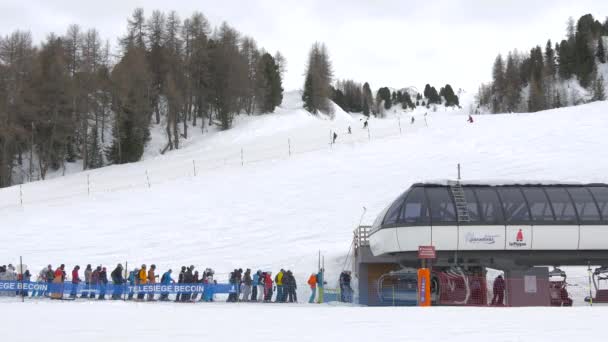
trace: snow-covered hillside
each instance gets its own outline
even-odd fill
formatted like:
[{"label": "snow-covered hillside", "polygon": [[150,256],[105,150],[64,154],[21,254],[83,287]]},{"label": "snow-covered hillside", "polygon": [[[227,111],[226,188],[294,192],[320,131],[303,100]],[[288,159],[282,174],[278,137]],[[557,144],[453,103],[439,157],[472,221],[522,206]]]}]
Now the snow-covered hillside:
[{"label": "snow-covered hillside", "polygon": [[[258,117],[239,117],[233,130],[208,133],[187,142],[182,149],[160,156],[150,149],[144,162],[115,166],[0,190],[1,228],[7,242],[0,251],[0,263],[18,262],[20,255],[35,273],[49,263],[113,265],[120,262],[131,265],[155,263],[161,270],[192,264],[201,269],[212,266],[217,272],[219,281],[226,281],[228,272],[237,267],[268,270],[292,269],[297,277],[300,299],[308,295],[304,281],[317,266],[317,251],[325,253],[329,286],[335,286],[364,205],[368,210],[362,222],[369,223],[390,202],[413,183],[427,179],[456,178],[456,164],[461,163],[464,179],[515,179],[608,182],[608,153],[604,129],[608,126],[608,101],[530,114],[476,116],[473,124],[467,123],[466,109],[456,111],[439,109],[436,113],[421,107],[411,113],[388,110],[386,119],[369,119],[370,131],[362,129],[362,117],[336,110],[335,120],[318,119],[300,109],[298,93],[291,93],[276,114]],[[369,337],[371,325],[385,327],[386,336],[398,336],[396,316],[421,317],[420,325],[432,335],[414,335],[422,341],[453,338],[486,340],[492,333],[496,340],[518,340],[512,326],[541,316],[533,309],[512,310],[435,308],[425,313],[384,308],[368,312],[354,312],[355,308],[325,308],[318,311],[309,307],[241,307],[236,311],[216,303],[173,312],[175,319],[162,322],[182,340],[194,340],[197,331],[178,328],[199,315],[214,326],[231,316],[241,323],[257,317],[242,328],[273,336],[275,330],[263,328],[270,316],[289,315],[286,331],[295,334],[303,324],[315,325],[325,332],[306,335],[301,341],[343,335],[344,329]],[[160,338],[161,334],[148,334],[144,326],[137,331],[121,324],[134,316],[150,322],[160,322],[161,311],[172,306],[122,303],[76,303],[68,307],[33,301],[27,304],[11,303],[3,313],[30,314],[35,310],[79,317],[73,323],[89,332],[96,330],[85,317],[101,313],[116,330],[110,339],[122,336]],[[600,322],[603,312],[578,309],[564,316],[560,311],[551,311],[551,317],[558,317],[571,328],[559,336],[581,336],[572,321],[582,317]],[[549,328],[538,322],[534,331],[528,331],[525,340],[550,337]],[[475,317],[477,324],[463,331],[463,317]],[[228,327],[220,325],[210,337],[221,337]],[[328,144],[332,130],[340,134],[335,145]],[[72,336],[74,329],[57,330],[60,337]],[[439,330],[423,322],[443,322]],[[588,337],[599,336],[598,330],[587,329]],[[0,314],[3,321],[16,324],[9,316]],[[24,206],[19,205],[21,191]],[[346,133],[350,124],[353,134]]]},{"label": "snow-covered hillside", "polygon": [[[162,156],[151,157],[140,163],[110,167],[90,172],[90,193],[87,197],[86,174],[78,174],[23,186],[23,207],[19,206],[19,187],[0,190],[2,226],[12,242],[0,251],[0,260],[13,263],[23,254],[26,263],[36,269],[48,263],[114,263],[127,261],[131,264],[156,263],[161,269],[188,264],[214,268],[224,276],[235,267],[274,269],[282,267],[293,269],[301,283],[316,266],[318,249],[327,254],[328,272],[337,277],[364,205],[368,210],[363,222],[370,222],[380,210],[412,183],[426,179],[456,177],[456,163],[462,163],[464,179],[546,179],[589,182],[608,182],[608,152],[605,148],[605,129],[608,125],[608,101],[532,114],[477,116],[474,124],[468,124],[463,112],[441,111],[424,113],[422,107],[412,114],[418,119],[411,125],[410,114],[394,114],[385,119],[370,119],[370,132],[363,130],[361,118],[336,110],[336,120],[320,120],[298,109],[297,94],[291,94],[286,106],[273,115],[240,118],[233,130],[203,136],[190,142],[181,150]],[[333,148],[329,143],[329,131],[338,131],[339,137]],[[244,165],[241,165],[241,147],[244,151]],[[350,124],[353,135],[345,134]],[[193,159],[198,169],[195,177]],[[151,186],[147,186],[146,170]]]}]

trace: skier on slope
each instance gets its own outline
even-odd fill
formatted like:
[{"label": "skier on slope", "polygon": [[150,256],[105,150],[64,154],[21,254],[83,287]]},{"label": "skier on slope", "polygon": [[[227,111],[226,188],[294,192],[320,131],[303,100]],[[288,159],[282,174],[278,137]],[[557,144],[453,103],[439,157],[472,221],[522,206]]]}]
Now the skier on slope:
[{"label": "skier on slope", "polygon": [[284,281],[284,285],[286,289],[285,301],[290,303],[297,302],[297,296],[296,292],[297,286],[295,278],[292,273],[290,269],[286,273],[286,277]]},{"label": "skier on slope", "polygon": [[[182,265],[181,270],[178,276],[178,284],[180,284],[184,283],[184,276],[186,271],[186,267]],[[176,296],[175,302],[179,302],[181,299],[182,294],[178,292]]]},{"label": "skier on slope", "polygon": [[95,298],[95,293],[99,291],[100,283],[100,273],[102,270],[101,266],[99,266],[92,272],[91,279],[91,290],[89,296],[91,299]]},{"label": "skier on slope", "polygon": [[266,272],[264,280],[264,291],[265,295],[264,300],[266,302],[270,302],[272,301],[273,291],[273,287],[272,272]]},{"label": "skier on slope", "polygon": [[137,285],[137,278],[139,271],[137,268],[134,268],[133,270],[129,272],[128,279],[128,280],[130,287],[128,296],[128,300],[132,300],[134,295],[134,286]]},{"label": "skier on slope", "polygon": [[[172,270],[170,269],[164,273],[161,278],[161,284],[165,285],[169,285],[176,282],[171,278]],[[160,301],[168,301],[169,292],[161,292]]]},{"label": "skier on slope", "polygon": [[[143,264],[140,269],[139,271],[138,278],[138,283],[139,285],[143,285],[147,284],[147,268],[145,264]],[[145,294],[143,291],[139,291],[137,296],[137,300],[142,302],[145,298]]]},{"label": "skier on slope", "polygon": [[285,273],[284,269],[281,269],[277,274],[274,279],[276,286],[276,290],[277,294],[275,302],[283,302],[284,294],[283,278]]},{"label": "skier on slope", "polygon": [[99,300],[105,300],[106,290],[106,289],[108,282],[107,271],[106,267],[102,267],[101,271],[99,273],[100,293],[98,299]]},{"label": "skier on slope", "polygon": [[309,278],[307,283],[310,287],[311,291],[311,295],[309,299],[309,303],[314,303],[316,294],[316,286],[317,284],[316,273],[312,273]]},{"label": "skier on slope", "polygon": [[251,301],[257,301],[258,293],[259,274],[262,273],[258,270],[257,272],[253,274],[252,279],[252,286]]},{"label": "skier on slope", "polygon": [[336,132],[333,132],[333,138],[332,143],[335,144],[336,142],[336,140],[338,136]]},{"label": "skier on slope", "polygon": [[72,281],[71,279],[72,286],[70,296],[70,298],[74,299],[76,298],[78,286],[81,281],[79,277],[79,272],[80,268],[77,264],[72,271]]},{"label": "skier on slope", "polygon": [[[147,279],[149,284],[155,284],[156,282],[156,277],[155,273],[156,267],[154,264],[152,264],[149,269]],[[151,290],[148,294],[148,301],[155,301],[154,296],[154,292],[152,291]]]},{"label": "skier on slope", "polygon": [[81,294],[80,298],[88,298],[89,296],[89,292],[91,285],[92,268],[91,264],[87,264],[87,265],[84,272],[85,280],[85,288],[83,292]]},{"label": "skier on slope", "polygon": [[241,301],[248,302],[250,299],[251,292],[253,280],[251,276],[251,271],[248,267],[245,272],[244,274],[243,281],[243,288]]},{"label": "skier on slope", "polygon": [[[192,283],[199,283],[203,281],[200,279],[199,278],[199,272],[197,271],[195,271],[193,276]],[[196,301],[199,293],[197,292],[193,292],[192,295],[191,300],[192,302]]]},{"label": "skier on slope", "polygon": [[123,292],[123,285],[125,282],[124,278],[122,274],[123,270],[122,264],[118,264],[111,274],[111,278],[114,286],[113,287],[112,299],[115,300],[121,299],[120,298]]},{"label": "skier on slope", "polygon": [[469,115],[467,121],[469,123],[473,123],[474,121],[472,115]]}]

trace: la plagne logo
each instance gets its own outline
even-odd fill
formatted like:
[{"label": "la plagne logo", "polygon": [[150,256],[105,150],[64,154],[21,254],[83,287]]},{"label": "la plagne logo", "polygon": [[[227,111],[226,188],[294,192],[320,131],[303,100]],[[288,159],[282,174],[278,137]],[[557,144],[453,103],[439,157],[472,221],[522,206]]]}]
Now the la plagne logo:
[{"label": "la plagne logo", "polygon": [[500,236],[498,235],[494,235],[486,234],[482,236],[478,236],[474,234],[476,233],[471,232],[467,232],[465,236],[465,241],[472,244],[495,244],[496,242],[496,238]]},{"label": "la plagne logo", "polygon": [[516,241],[509,242],[509,246],[512,247],[517,247],[515,248],[523,247],[527,246],[527,244],[524,240],[524,235],[522,229],[519,229],[516,235],[515,240]]}]

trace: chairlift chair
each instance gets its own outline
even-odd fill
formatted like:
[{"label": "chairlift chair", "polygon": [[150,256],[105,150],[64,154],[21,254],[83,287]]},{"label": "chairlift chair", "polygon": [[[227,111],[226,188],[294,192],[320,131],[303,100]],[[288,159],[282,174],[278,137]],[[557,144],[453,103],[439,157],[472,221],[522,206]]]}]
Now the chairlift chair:
[{"label": "chairlift chair", "polygon": [[[592,276],[593,283],[595,290],[595,296],[592,300],[592,303],[608,303],[608,270],[608,266],[604,266],[596,268]],[[592,299],[590,297],[586,297],[584,301],[588,302]],[[605,282],[604,286],[607,287],[602,289],[602,282]]]}]

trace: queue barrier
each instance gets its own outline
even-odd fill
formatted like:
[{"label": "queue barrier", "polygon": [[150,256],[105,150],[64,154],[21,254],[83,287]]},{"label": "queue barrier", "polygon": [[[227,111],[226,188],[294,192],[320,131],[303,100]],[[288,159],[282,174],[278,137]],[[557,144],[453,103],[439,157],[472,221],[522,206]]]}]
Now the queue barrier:
[{"label": "queue barrier", "polygon": [[86,284],[84,283],[74,284],[70,282],[58,283],[29,282],[13,281],[0,281],[0,292],[7,292],[34,291],[46,293],[91,294],[91,293],[110,294],[144,293],[148,294],[152,293],[173,294],[185,294],[202,293],[207,291],[216,294],[228,294],[237,292],[235,284],[203,284],[203,283],[147,284],[132,285],[128,284],[115,284],[111,283],[105,284]]}]

